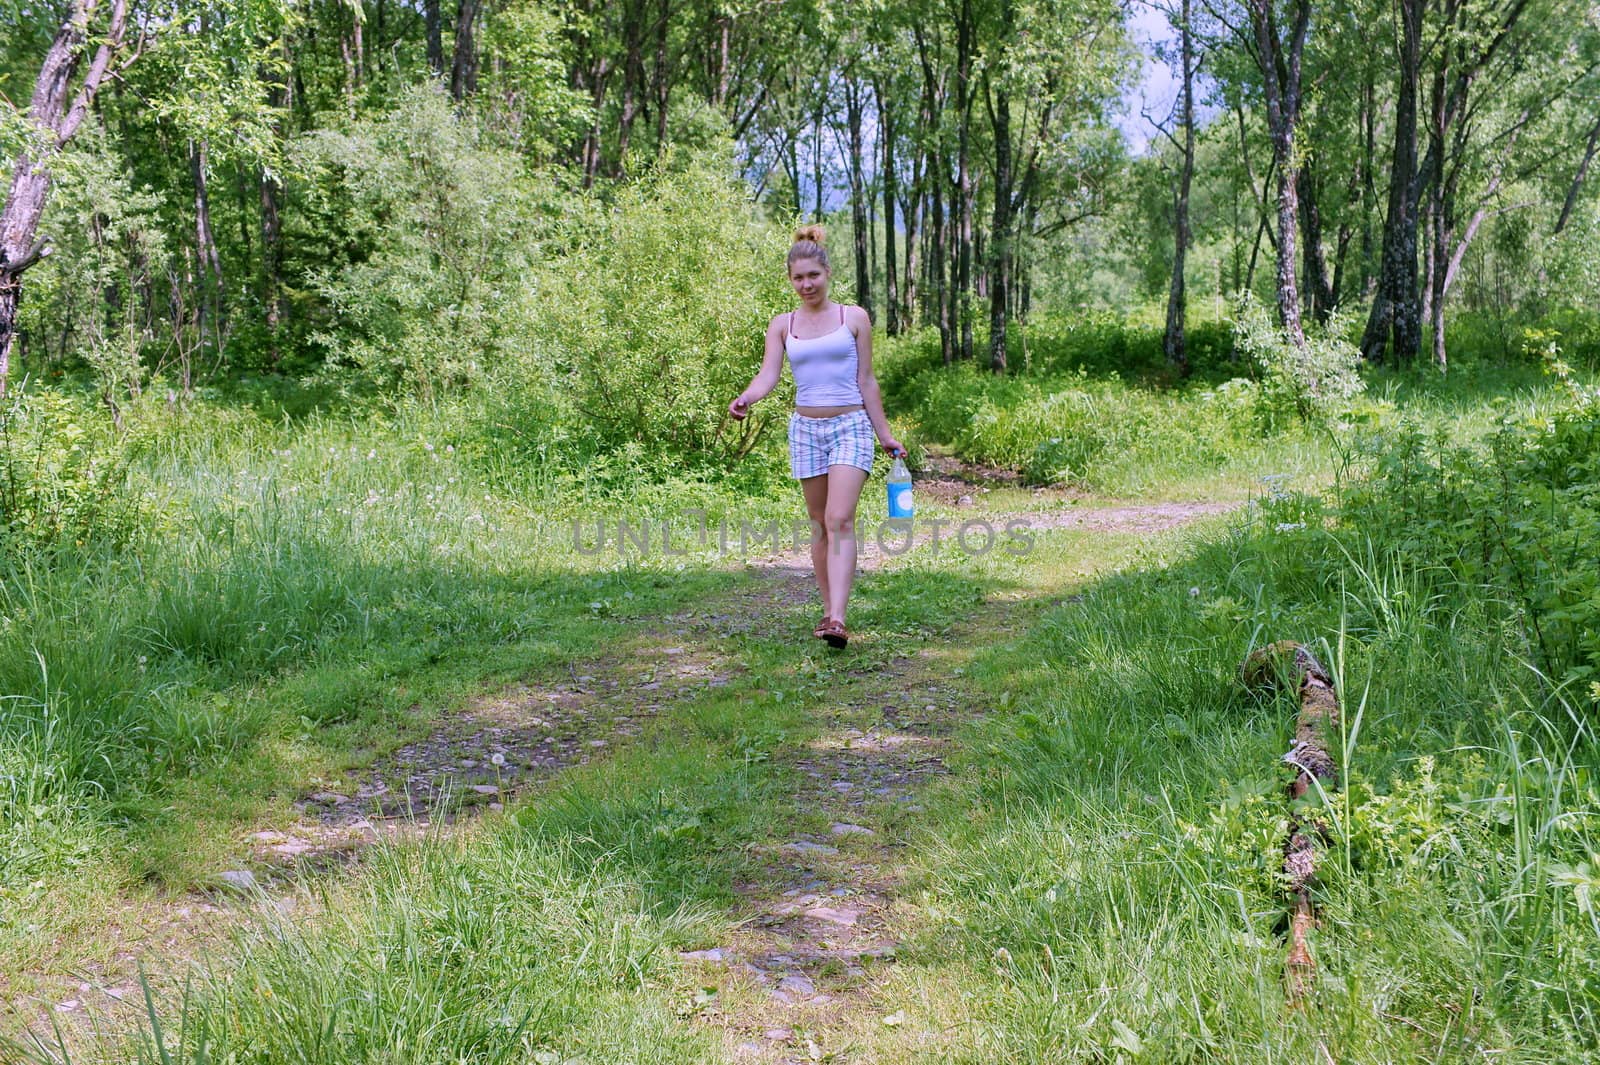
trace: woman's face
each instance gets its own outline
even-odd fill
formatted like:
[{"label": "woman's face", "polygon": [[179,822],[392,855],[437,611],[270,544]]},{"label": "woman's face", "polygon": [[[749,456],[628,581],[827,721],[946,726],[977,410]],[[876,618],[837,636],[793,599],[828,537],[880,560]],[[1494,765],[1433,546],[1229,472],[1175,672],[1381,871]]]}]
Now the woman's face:
[{"label": "woman's face", "polygon": [[807,302],[814,302],[826,297],[830,273],[818,260],[809,258],[797,259],[790,269],[789,275],[792,286],[801,299]]}]

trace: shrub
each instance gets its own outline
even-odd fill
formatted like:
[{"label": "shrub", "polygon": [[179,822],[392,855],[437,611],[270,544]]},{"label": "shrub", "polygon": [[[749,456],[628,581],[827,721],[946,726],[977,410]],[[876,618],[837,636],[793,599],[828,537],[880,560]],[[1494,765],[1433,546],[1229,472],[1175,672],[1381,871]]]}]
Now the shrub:
[{"label": "shrub", "polygon": [[54,547],[58,544],[96,540],[119,546],[131,537],[136,527],[137,503],[126,491],[127,471],[125,451],[110,429],[109,420],[69,395],[54,391],[17,388],[0,400],[0,550],[7,552]]},{"label": "shrub", "polygon": [[1567,406],[1551,415],[1504,417],[1485,449],[1446,444],[1408,426],[1382,455],[1374,479],[1349,488],[1343,501],[1345,524],[1391,544],[1396,554],[1419,563],[1444,564],[1465,592],[1480,601],[1499,602],[1503,623],[1524,635],[1525,651],[1551,679],[1581,686],[1600,681],[1600,577],[1592,563],[1594,543],[1600,543],[1600,394],[1575,388]]},{"label": "shrub", "polygon": [[1341,336],[1341,324],[1336,319],[1323,328],[1308,328],[1303,344],[1293,343],[1273,319],[1271,311],[1245,292],[1235,311],[1234,331],[1237,347],[1253,362],[1260,377],[1259,410],[1268,427],[1275,427],[1288,417],[1308,421],[1327,419],[1340,413],[1366,387],[1358,372],[1361,361],[1360,351]]},{"label": "shrub", "polygon": [[306,210],[328,232],[344,231],[347,261],[313,271],[312,280],[332,313],[314,339],[328,351],[330,366],[354,368],[387,392],[403,391],[431,401],[443,392],[470,385],[497,363],[524,356],[530,334],[531,281],[549,223],[540,201],[542,185],[530,178],[515,153],[493,147],[473,117],[456,115],[441,88],[423,86],[405,91],[395,109],[378,118],[354,122],[345,132],[319,131],[293,146],[298,166],[310,173]]},{"label": "shrub", "polygon": [[1241,379],[1212,388],[1155,392],[1129,386],[1115,376],[1096,378],[1083,371],[1037,378],[993,375],[968,363],[953,368],[929,367],[911,380],[910,389],[919,398],[914,412],[921,429],[969,459],[1019,469],[1033,483],[1069,483],[1084,487],[1125,488],[1143,476],[1220,465],[1253,435],[1255,384]]},{"label": "shrub", "polygon": [[620,189],[609,208],[599,210],[574,234],[575,248],[547,274],[548,291],[539,311],[539,329],[554,376],[573,407],[575,418],[594,449],[616,453],[632,449],[634,463],[732,462],[746,455],[760,433],[773,439],[788,384],[743,425],[732,422],[725,409],[760,367],[767,323],[788,301],[784,270],[785,234],[761,222],[745,186],[720,159],[703,155],[680,160]]}]

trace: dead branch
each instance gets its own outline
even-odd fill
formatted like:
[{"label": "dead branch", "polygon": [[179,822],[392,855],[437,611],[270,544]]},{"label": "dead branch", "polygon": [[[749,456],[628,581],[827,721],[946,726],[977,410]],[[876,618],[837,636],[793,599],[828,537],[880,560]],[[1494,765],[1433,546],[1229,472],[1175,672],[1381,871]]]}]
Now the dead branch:
[{"label": "dead branch", "polygon": [[[1292,641],[1280,641],[1252,652],[1241,665],[1241,682],[1252,691],[1295,691],[1299,697],[1295,742],[1283,760],[1296,770],[1287,792],[1291,802],[1303,798],[1314,788],[1323,794],[1338,789],[1340,773],[1334,740],[1338,736],[1340,707],[1330,674],[1307,648]],[[1316,875],[1318,846],[1328,838],[1327,825],[1294,812],[1290,818],[1282,868],[1294,907],[1289,915],[1288,948],[1285,967],[1286,993],[1291,1006],[1302,1006],[1313,986],[1315,967],[1309,943],[1310,932],[1318,921],[1310,887]]]}]

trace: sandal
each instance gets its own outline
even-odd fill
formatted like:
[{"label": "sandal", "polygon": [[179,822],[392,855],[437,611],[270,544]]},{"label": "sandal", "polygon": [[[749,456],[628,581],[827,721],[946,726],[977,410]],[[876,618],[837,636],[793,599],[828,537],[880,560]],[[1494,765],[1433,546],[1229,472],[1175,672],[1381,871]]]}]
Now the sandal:
[{"label": "sandal", "polygon": [[831,620],[829,616],[823,615],[814,628],[813,633],[814,637],[820,639],[824,637],[824,632]]},{"label": "sandal", "polygon": [[821,637],[832,647],[836,649],[844,648],[848,641],[848,635],[844,624],[840,621],[833,619],[828,619],[827,623],[819,630]]}]

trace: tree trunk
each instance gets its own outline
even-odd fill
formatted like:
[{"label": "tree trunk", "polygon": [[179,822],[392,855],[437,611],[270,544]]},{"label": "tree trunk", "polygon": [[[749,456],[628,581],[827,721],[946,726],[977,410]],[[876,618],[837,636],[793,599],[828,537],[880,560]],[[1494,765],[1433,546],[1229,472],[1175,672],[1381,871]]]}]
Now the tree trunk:
[{"label": "tree trunk", "polygon": [[798,152],[798,135],[791,134],[787,143],[787,151],[782,154],[787,163],[786,172],[791,181],[794,200],[794,214],[798,217],[803,213],[802,190]]},{"label": "tree trunk", "polygon": [[1268,122],[1278,173],[1277,303],[1281,322],[1290,340],[1297,346],[1304,346],[1295,263],[1295,238],[1298,221],[1297,174],[1294,152],[1295,127],[1299,120],[1301,93],[1301,58],[1309,24],[1310,0],[1295,0],[1293,24],[1287,44],[1279,41],[1272,0],[1251,0],[1251,17],[1265,89]]},{"label": "tree trunk", "polygon": [[898,302],[899,298],[895,229],[895,210],[897,194],[894,147],[895,129],[893,115],[888,106],[880,81],[874,80],[874,90],[882,152],[883,194],[886,331],[888,336],[897,336],[901,332]]},{"label": "tree trunk", "polygon": [[730,81],[730,50],[732,17],[725,12],[718,14],[717,20],[719,44],[717,60],[713,105],[720,111],[726,110]]},{"label": "tree trunk", "polygon": [[843,76],[848,136],[848,174],[851,190],[851,211],[855,266],[856,301],[871,317],[872,309],[869,232],[867,214],[867,191],[865,187],[862,128],[865,92],[853,72],[847,68]]},{"label": "tree trunk", "polygon": [[1363,89],[1362,120],[1363,128],[1361,166],[1361,201],[1360,290],[1363,296],[1371,296],[1378,274],[1373,270],[1372,251],[1372,222],[1373,210],[1376,205],[1376,130],[1377,126],[1376,79],[1369,66]]},{"label": "tree trunk", "polygon": [[946,268],[949,228],[944,207],[944,198],[948,183],[948,170],[940,125],[945,102],[945,95],[921,29],[918,25],[914,30],[923,72],[925,107],[931,144],[926,192],[929,198],[929,253],[927,257],[927,276],[928,294],[940,335],[942,362],[948,366],[955,358]]},{"label": "tree trunk", "polygon": [[668,114],[671,86],[669,55],[670,0],[658,0],[658,8],[656,29],[656,49],[654,62],[653,81],[656,110],[656,155],[659,160],[664,154],[668,137]]},{"label": "tree trunk", "polygon": [[1311,161],[1307,161],[1302,167],[1300,173],[1301,180],[1298,187],[1303,244],[1302,252],[1311,313],[1313,318],[1319,325],[1326,324],[1334,308],[1334,292],[1329,277],[1322,241],[1318,183]]},{"label": "tree trunk", "polygon": [[812,167],[814,203],[813,218],[820,221],[823,214],[823,134],[825,114],[825,92],[819,91],[817,95],[817,102],[813,115]]},{"label": "tree trunk", "polygon": [[[920,264],[920,242],[923,196],[921,191],[925,181],[926,155],[918,146],[914,152],[911,189],[902,202],[902,214],[905,220],[905,259],[900,301],[902,328],[908,330],[921,321],[917,313],[918,284]],[[922,115],[922,125],[926,127],[926,115]]]},{"label": "tree trunk", "polygon": [[1182,72],[1182,97],[1184,137],[1182,145],[1183,156],[1175,202],[1174,257],[1163,343],[1165,358],[1186,378],[1190,370],[1185,337],[1186,298],[1185,260],[1190,238],[1189,205],[1195,153],[1194,136],[1193,80],[1194,72],[1193,37],[1191,29],[1191,0],[1182,0],[1179,29]]},{"label": "tree trunk", "polygon": [[1452,190],[1440,188],[1437,182],[1433,198],[1436,205],[1432,215],[1432,229],[1430,245],[1430,284],[1431,306],[1429,321],[1432,331],[1432,346],[1435,365],[1443,373],[1447,368],[1447,359],[1444,314],[1445,282],[1449,258],[1448,249],[1453,238],[1449,216],[1453,208]]},{"label": "tree trunk", "polygon": [[640,96],[643,90],[642,29],[643,3],[631,3],[625,5],[623,16],[624,23],[625,53],[623,67],[623,91],[618,122],[618,155],[614,174],[619,177],[626,173],[627,155],[630,146],[633,126],[640,113]]},{"label": "tree trunk", "polygon": [[203,140],[189,142],[189,159],[194,191],[195,229],[195,246],[199,267],[196,296],[196,307],[201,316],[199,329],[201,341],[204,342],[206,323],[209,319],[217,346],[220,351],[222,328],[222,302],[224,287],[220,258],[211,223],[209,206],[207,143]]},{"label": "tree trunk", "polygon": [[1421,35],[1423,0],[1397,0],[1401,26],[1399,86],[1396,102],[1395,142],[1384,231],[1379,281],[1361,344],[1364,357],[1377,362],[1392,341],[1392,356],[1397,363],[1412,360],[1420,349],[1419,294],[1417,288],[1417,208],[1422,182],[1417,163],[1417,102],[1422,50]]},{"label": "tree trunk", "polygon": [[[990,327],[990,371],[1002,374],[1007,368],[1007,340],[1009,309],[1008,284],[1012,252],[1012,176],[1010,101],[1003,87],[993,109],[996,166],[989,271]],[[1002,18],[1007,27],[1005,36],[1009,38],[1009,18]],[[1005,3],[1004,8],[1009,14],[1010,4]]]},{"label": "tree trunk", "polygon": [[609,57],[597,56],[589,69],[587,78],[591,107],[591,118],[582,147],[583,174],[583,188],[591,188],[599,175],[602,166],[601,121],[608,79],[613,69]]},{"label": "tree trunk", "polygon": [[460,0],[455,29],[455,33],[451,88],[453,99],[459,102],[476,90],[477,76],[477,56],[474,36],[480,0]]},{"label": "tree trunk", "polygon": [[954,288],[955,303],[954,312],[960,327],[959,357],[964,360],[973,358],[973,317],[971,303],[973,256],[975,191],[970,164],[971,121],[972,99],[971,74],[974,28],[971,0],[960,0],[956,69],[958,137],[957,172],[957,206],[960,212],[957,239],[957,276]]},{"label": "tree trunk", "polygon": [[1031,197],[1025,201],[1023,232],[1029,239],[1019,258],[1019,270],[1020,290],[1018,296],[1018,319],[1023,322],[1027,322],[1031,309],[1031,249],[1032,245],[1031,236],[1035,228],[1038,212],[1037,197]]},{"label": "tree trunk", "polygon": [[1569,222],[1570,218],[1590,165],[1600,144],[1600,117],[1591,128],[1588,136],[1584,154],[1578,166],[1572,182],[1569,187],[1559,216],[1551,236],[1558,236]]},{"label": "tree trunk", "polygon": [[275,179],[263,170],[260,179],[260,193],[264,291],[263,296],[268,334],[268,357],[270,366],[276,368],[281,359],[280,338],[283,316],[281,265],[282,256],[281,225],[278,203],[278,187]]},{"label": "tree trunk", "polygon": [[42,62],[29,107],[28,121],[44,138],[44,152],[36,160],[25,152],[16,159],[4,208],[0,215],[0,396],[5,394],[16,333],[16,321],[23,273],[50,251],[44,241],[38,239],[38,226],[47,202],[51,180],[49,166],[55,154],[71,140],[93,102],[112,60],[121,48],[126,22],[126,0],[115,0],[104,32],[75,97],[68,103],[70,85],[84,56],[84,46],[99,0],[74,0]]},{"label": "tree trunk", "polygon": [[[989,369],[1002,374],[1007,368],[1007,342],[1013,248],[1013,207],[1014,183],[1010,102],[1007,88],[1003,83],[990,109],[995,155],[995,177],[989,262],[990,346]],[[999,39],[1009,44],[1014,35],[1014,0],[1001,0],[999,16]],[[986,76],[986,95],[991,80]]]},{"label": "tree trunk", "polygon": [[443,74],[442,26],[440,7],[440,0],[423,0],[425,29],[427,44],[427,58],[429,66],[435,75]]}]

